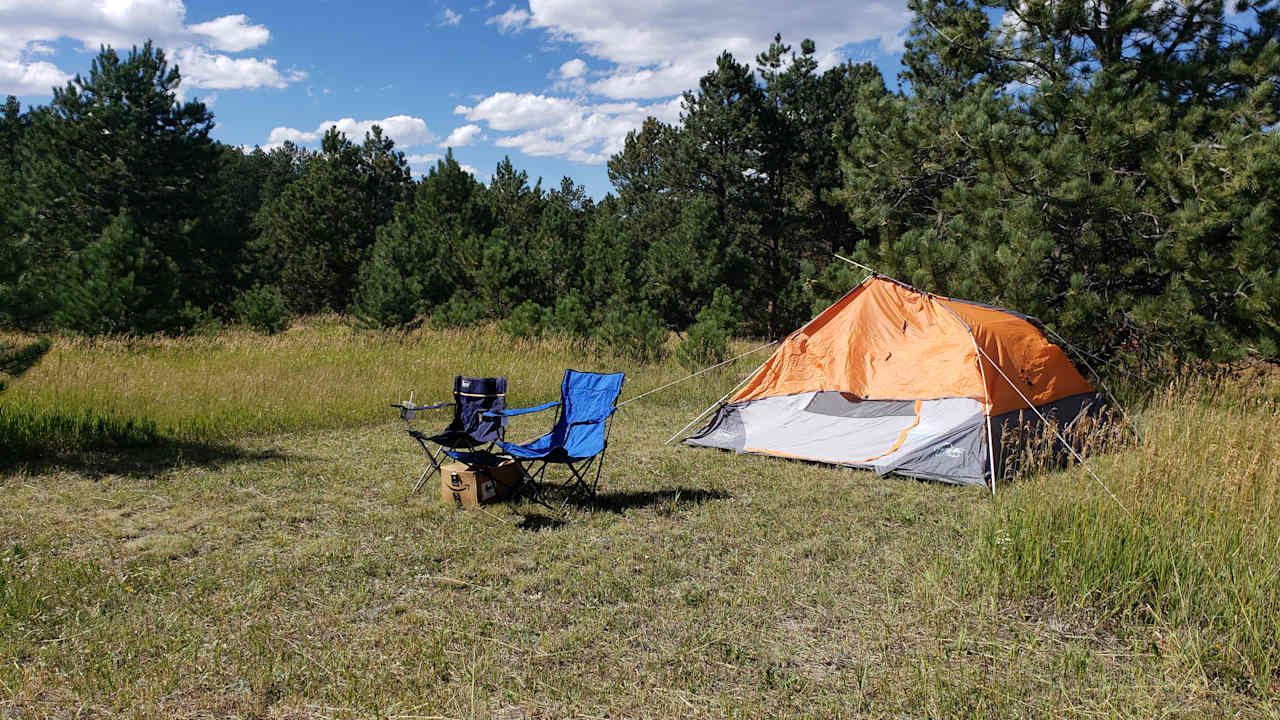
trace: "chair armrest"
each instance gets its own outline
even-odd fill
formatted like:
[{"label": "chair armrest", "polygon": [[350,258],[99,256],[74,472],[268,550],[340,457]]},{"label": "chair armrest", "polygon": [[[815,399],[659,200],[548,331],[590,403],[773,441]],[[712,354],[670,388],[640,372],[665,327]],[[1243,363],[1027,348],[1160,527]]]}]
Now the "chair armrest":
[{"label": "chair armrest", "polygon": [[433,410],[454,405],[456,403],[450,402],[446,402],[422,406],[418,406],[408,402],[398,403],[390,404],[390,407],[398,408],[404,410],[414,411],[427,410]]},{"label": "chair armrest", "polygon": [[561,405],[561,401],[553,401],[536,406],[527,408],[495,410],[486,411],[483,415],[487,417],[508,417],[525,414],[543,411]]}]

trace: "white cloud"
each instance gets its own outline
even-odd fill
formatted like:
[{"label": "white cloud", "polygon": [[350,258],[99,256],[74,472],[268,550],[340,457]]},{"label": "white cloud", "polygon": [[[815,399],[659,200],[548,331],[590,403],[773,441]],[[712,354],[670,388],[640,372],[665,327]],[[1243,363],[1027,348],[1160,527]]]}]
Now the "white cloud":
[{"label": "white cloud", "polygon": [[406,154],[406,162],[408,163],[412,176],[416,178],[427,174],[443,156],[439,154],[431,153],[425,154]]},{"label": "white cloud", "polygon": [[317,143],[331,127],[336,127],[354,142],[362,142],[365,135],[375,125],[381,126],[384,135],[392,138],[399,147],[408,147],[432,142],[438,137],[429,130],[423,119],[404,115],[398,115],[378,120],[368,120],[360,121],[350,118],[323,122],[310,132],[289,127],[281,126],[271,130],[265,147],[275,147],[287,140],[299,144]]},{"label": "white cloud", "polygon": [[562,64],[559,69],[560,78],[569,79],[579,78],[586,74],[588,68],[586,62],[579,58],[575,58]]},{"label": "white cloud", "polygon": [[231,52],[237,52],[261,46],[270,40],[269,30],[263,25],[250,25],[247,16],[243,14],[223,16],[211,21],[189,26],[188,30],[197,35],[208,37],[213,41],[209,44],[213,49]]},{"label": "white cloud", "polygon": [[645,98],[662,97],[697,86],[699,78],[711,69],[714,63],[714,59],[707,63],[684,62],[676,63],[660,63],[651,68],[642,68],[616,71],[591,84],[591,89],[598,94],[613,98]]},{"label": "white cloud", "polygon": [[53,64],[34,57],[53,53],[52,43],[64,38],[77,41],[85,52],[96,52],[101,44],[125,50],[150,38],[173,59],[185,57],[187,61],[182,69],[185,89],[198,87],[217,88],[279,87],[302,78],[302,73],[275,71],[275,58],[231,58],[219,52],[240,52],[267,43],[271,34],[265,26],[252,24],[245,14],[230,14],[192,25],[186,24],[186,5],[180,0],[0,0],[0,94],[47,95],[51,86],[64,84],[72,75]]},{"label": "white cloud", "polygon": [[447,7],[443,11],[443,18],[440,25],[445,26],[458,26],[462,19],[462,15]]},{"label": "white cloud", "polygon": [[836,59],[830,51],[847,44],[878,39],[886,52],[899,50],[911,14],[901,0],[873,0],[851,4],[842,0],[813,0],[785,3],[755,1],[734,5],[730,12],[722,0],[685,0],[681,2],[638,3],[633,0],[530,0],[528,12],[514,5],[507,12],[489,19],[501,32],[539,27],[555,40],[580,44],[589,55],[617,66],[613,72],[591,84],[591,91],[614,98],[656,98],[670,96],[695,86],[700,76],[712,68],[717,54],[728,49],[743,63],[767,47],[775,33],[781,32],[786,41],[796,44],[805,37],[812,38],[824,52],[827,65]]},{"label": "white cloud", "polygon": [[194,46],[180,49],[175,54],[175,59],[180,68],[185,85],[215,89],[236,89],[262,87],[284,88],[291,83],[305,79],[306,74],[298,70],[278,71],[274,58],[233,58],[227,55],[209,52],[202,47]]},{"label": "white cloud", "polygon": [[440,143],[440,147],[462,147],[470,144],[481,136],[482,130],[480,126],[473,124],[467,124],[459,127],[453,130],[444,141]]},{"label": "white cloud", "polygon": [[495,24],[501,33],[513,32],[518,33],[530,25],[532,18],[531,13],[512,5],[507,11],[499,15],[488,18],[485,24]]},{"label": "white cloud", "polygon": [[454,114],[462,115],[471,121],[484,120],[495,130],[506,131],[521,129],[548,127],[560,123],[567,117],[579,111],[579,105],[571,99],[551,97],[526,93],[499,92],[483,99],[473,107],[455,106]]},{"label": "white cloud", "polygon": [[475,122],[486,122],[491,129],[515,133],[501,137],[494,142],[499,147],[516,148],[529,155],[562,157],[573,162],[588,164],[600,164],[622,149],[627,133],[639,127],[647,117],[654,116],[666,122],[676,122],[680,111],[680,99],[644,105],[635,102],[587,104],[573,100],[542,95],[501,92],[485,98],[473,106],[457,106],[453,112]]},{"label": "white cloud", "polygon": [[51,87],[64,85],[73,78],[49,62],[22,62],[0,59],[0,94],[9,93],[20,95],[33,95],[49,93]]}]

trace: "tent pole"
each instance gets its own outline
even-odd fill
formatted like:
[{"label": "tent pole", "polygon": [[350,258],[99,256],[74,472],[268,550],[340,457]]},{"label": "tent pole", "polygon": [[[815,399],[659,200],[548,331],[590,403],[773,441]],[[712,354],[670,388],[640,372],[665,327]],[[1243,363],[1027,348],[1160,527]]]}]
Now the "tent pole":
[{"label": "tent pole", "polygon": [[[986,428],[990,469],[990,488],[993,498],[996,493],[996,470],[993,439],[991,427],[990,415],[993,405],[982,359],[985,355],[979,347],[972,329],[958,314],[945,304],[937,303],[945,310],[955,318],[970,336],[975,352],[984,389],[985,400],[984,417]],[[926,297],[933,303],[933,295],[926,293]]]},{"label": "tent pole", "polygon": [[[724,401],[764,367],[773,356],[773,354],[750,373],[736,386],[674,434],[663,445],[668,445],[710,411],[720,406]],[[836,255],[840,259],[873,273],[835,302],[837,304],[858,289],[867,284],[877,273],[866,266]],[[788,338],[802,332],[815,322],[823,313],[819,313],[803,326],[786,337]]]},{"label": "tent pole", "polygon": [[669,438],[663,445],[669,444],[701,419],[709,412],[721,406],[723,402],[754,376],[768,361],[772,355],[751,372],[746,375],[740,382],[718,400],[700,413],[692,420]]},{"label": "tent pole", "polygon": [[1028,406],[1054,433],[1057,438],[1088,473],[1110,496],[1132,521],[1136,520],[1128,509],[1093,470],[1082,455],[1070,443],[1054,425],[1034,405],[1020,389],[989,356],[979,348],[979,352],[986,358]]},{"label": "tent pole", "polygon": [[[990,390],[982,363],[981,354],[977,359],[982,379],[986,399],[984,411],[988,448],[990,474],[990,487],[993,498],[996,493],[996,478],[997,468],[995,462],[993,438],[991,423],[991,413],[993,406],[990,394]],[[969,332],[976,353],[980,352],[973,332],[969,328]]]},{"label": "tent pole", "polygon": [[988,409],[988,414],[986,418],[986,426],[988,442],[989,457],[991,477],[991,489],[993,497],[996,495],[996,477],[997,469],[995,464],[995,460],[992,429],[991,426],[991,418]]}]

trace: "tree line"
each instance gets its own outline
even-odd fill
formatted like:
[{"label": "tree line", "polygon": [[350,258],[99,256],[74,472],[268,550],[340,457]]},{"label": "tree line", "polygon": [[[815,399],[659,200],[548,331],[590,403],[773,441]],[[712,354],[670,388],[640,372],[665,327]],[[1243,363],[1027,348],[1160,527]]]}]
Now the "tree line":
[{"label": "tree line", "polygon": [[896,89],[871,64],[820,65],[814,43],[785,44],[780,36],[749,62],[725,53],[684,99],[679,123],[645,122],[607,164],[614,191],[597,202],[569,178],[547,189],[504,159],[483,185],[448,154],[417,181],[392,141],[376,127],[361,140],[330,129],[316,151],[292,145],[248,152],[212,140],[213,116],[202,103],[177,99],[180,75],[150,43],[123,56],[108,47],[45,106],[22,110],[11,97],[0,121],[0,324],[26,329],[108,333],[187,332],[231,321],[279,331],[294,314],[344,312],[358,328],[496,323],[515,336],[552,332],[594,339],[641,358],[659,355],[671,330],[682,334],[681,358],[691,365],[722,357],[727,335],[777,337],[794,329],[862,279],[858,269],[832,260],[839,251],[923,289],[1009,307],[1034,316],[1093,359],[1126,363],[1280,357],[1280,142],[1273,130],[1280,101],[1280,17],[1272,2],[1239,2],[1230,13],[1221,0],[911,0],[913,20]]}]

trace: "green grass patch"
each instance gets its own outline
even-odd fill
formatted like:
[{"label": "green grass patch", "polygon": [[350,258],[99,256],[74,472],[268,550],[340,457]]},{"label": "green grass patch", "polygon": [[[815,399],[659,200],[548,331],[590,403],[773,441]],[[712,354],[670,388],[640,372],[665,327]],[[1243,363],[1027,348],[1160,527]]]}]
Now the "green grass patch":
[{"label": "green grass patch", "polygon": [[0,402],[0,446],[5,448],[6,459],[12,461],[30,460],[52,453],[86,450],[102,451],[145,448],[156,445],[164,439],[156,423],[151,419],[127,417],[88,408],[71,409],[43,407],[27,399],[12,402],[7,398]]},{"label": "green grass patch", "polygon": [[[357,335],[331,321],[312,322],[279,337],[240,334],[177,340],[59,342],[50,356],[0,399],[0,409],[34,437],[40,414],[134,419],[142,449],[104,442],[70,461],[0,468],[0,655],[0,713],[42,717],[843,717],[1264,717],[1276,714],[1278,460],[1274,384],[1217,393],[1201,384],[1177,386],[1135,413],[1144,435],[1090,461],[1137,520],[1135,524],[1078,468],[1025,477],[1002,487],[1000,494],[808,464],[661,444],[673,431],[731,387],[760,357],[643,399],[618,413],[597,504],[568,505],[560,516],[522,502],[462,513],[441,505],[434,491],[408,494],[424,460],[387,403],[414,391],[419,402],[443,397],[455,372],[512,377],[513,406],[553,399],[565,367],[627,371],[627,398],[685,374],[673,361],[642,366],[558,341],[513,341],[492,330]],[[550,414],[517,418],[510,435],[521,441],[546,431]],[[72,426],[58,453],[112,434]]]},{"label": "green grass patch", "polygon": [[989,584],[1017,595],[1048,593],[1064,606],[1092,608],[1117,621],[1148,623],[1161,630],[1163,651],[1180,656],[1197,671],[1264,697],[1280,691],[1280,433],[1280,403],[1275,402],[1271,383],[1263,381],[1225,391],[1202,382],[1179,382],[1154,399],[1140,418],[1142,440],[1122,450],[1095,457],[1091,464],[1118,499],[1114,500],[1081,469],[1023,478],[1007,488],[994,505],[973,554],[974,562],[986,570]]},{"label": "green grass patch", "polygon": [[[349,427],[384,421],[393,415],[387,404],[413,395],[418,402],[449,399],[454,374],[509,376],[511,391],[509,405],[532,404],[556,397],[564,369],[623,371],[629,376],[623,399],[687,374],[675,361],[642,364],[571,338],[514,339],[491,326],[451,330],[421,330],[410,333],[354,331],[338,317],[319,317],[298,321],[289,331],[271,337],[237,329],[206,337],[93,339],[60,338],[44,361],[0,397],[0,408],[10,408],[1,430],[25,447],[63,450],[79,442],[84,449],[123,446],[152,435],[174,442],[215,442],[248,435]],[[714,383],[690,384],[677,391],[706,405],[718,397]],[[752,357],[740,362],[750,368]]]}]

